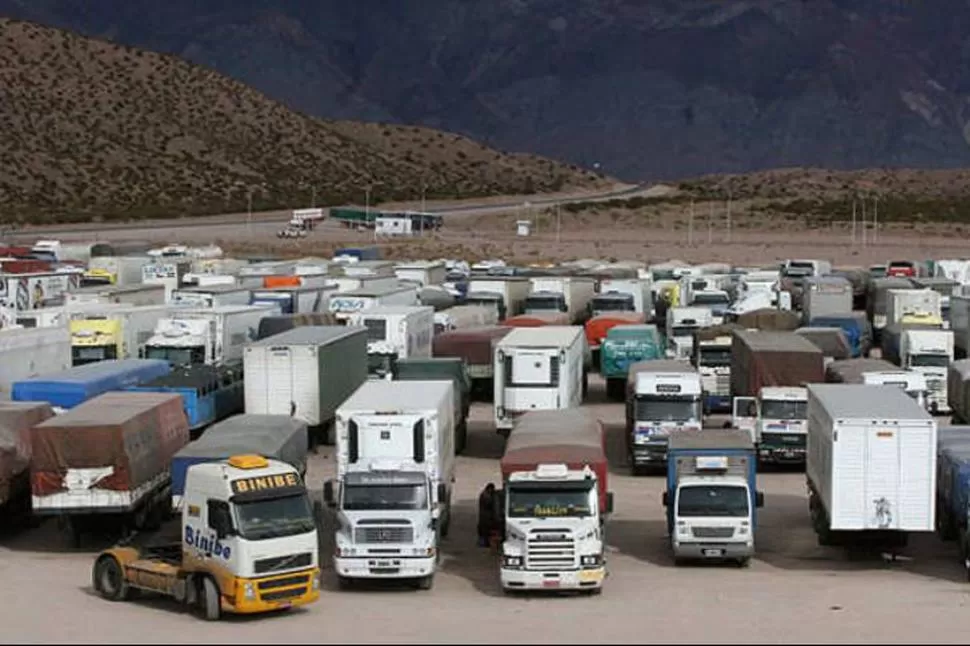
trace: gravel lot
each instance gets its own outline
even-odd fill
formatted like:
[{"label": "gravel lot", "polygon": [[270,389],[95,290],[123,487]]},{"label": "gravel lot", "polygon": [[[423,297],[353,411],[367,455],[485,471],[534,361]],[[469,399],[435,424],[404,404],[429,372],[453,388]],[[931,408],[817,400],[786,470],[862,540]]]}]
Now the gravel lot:
[{"label": "gravel lot", "polygon": [[[463,643],[686,642],[965,642],[969,624],[967,587],[954,548],[926,535],[912,541],[905,561],[886,565],[878,555],[849,556],[839,549],[818,547],[809,526],[803,473],[768,473],[759,479],[767,498],[758,531],[758,555],[748,570],[723,565],[674,568],[665,545],[660,477],[631,478],[622,464],[622,406],[605,402],[600,381],[593,380],[588,403],[607,422],[617,510],[607,529],[610,576],[601,597],[504,597],[499,587],[496,561],[489,551],[475,547],[476,494],[487,481],[497,480],[502,441],[491,428],[490,406],[475,405],[469,451],[459,459],[457,504],[454,528],[444,547],[443,567],[432,592],[383,588],[338,592],[329,573],[320,602],[309,608],[260,617],[228,619],[215,625],[203,622],[167,600],[145,600],[116,605],[98,598],[89,587],[93,552],[104,545],[90,544],[75,552],[62,547],[51,523],[21,533],[7,531],[0,540],[0,605],[4,610],[4,639],[13,642],[62,642],[138,643],[143,641],[341,643],[459,642]],[[334,473],[329,451],[321,451],[311,464],[310,487],[319,495],[322,481]]]}]

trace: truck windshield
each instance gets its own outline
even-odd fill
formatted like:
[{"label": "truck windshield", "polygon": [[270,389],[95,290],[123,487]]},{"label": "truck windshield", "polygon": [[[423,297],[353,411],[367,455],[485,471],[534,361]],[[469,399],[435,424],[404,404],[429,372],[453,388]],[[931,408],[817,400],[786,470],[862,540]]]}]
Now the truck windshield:
[{"label": "truck windshield", "polygon": [[710,367],[731,367],[731,351],[730,347],[707,347],[701,346],[699,350],[699,357],[700,365]]},{"label": "truck windshield", "polygon": [[420,510],[428,508],[427,484],[365,484],[346,485],[343,489],[342,499],[343,509],[348,511],[359,510],[390,510],[394,511],[409,510]]},{"label": "truck windshield", "polygon": [[944,354],[915,354],[910,356],[910,367],[930,367],[945,368],[949,365],[950,361],[949,357]]},{"label": "truck windshield", "polygon": [[172,364],[181,366],[205,363],[205,351],[203,347],[199,346],[180,347],[166,346],[145,346],[144,357],[148,359],[161,359],[169,361]]},{"label": "truck windshield", "polygon": [[694,324],[688,325],[674,325],[671,329],[671,336],[676,337],[688,337],[693,335],[693,333],[700,329],[698,325]]},{"label": "truck windshield", "polygon": [[262,540],[311,532],[317,529],[306,493],[276,498],[234,503],[236,524],[240,537],[249,540]]},{"label": "truck windshield", "polygon": [[747,517],[749,513],[749,498],[747,490],[743,487],[734,485],[689,485],[680,488],[678,492],[677,513],[678,517],[708,517],[712,516],[735,517]]},{"label": "truck windshield", "polygon": [[768,419],[795,420],[802,420],[807,419],[807,401],[777,400],[763,400],[761,406],[761,417]]},{"label": "truck windshield", "polygon": [[109,346],[72,346],[72,365],[76,366],[113,359],[117,359],[117,345],[111,345]]},{"label": "truck windshield", "polygon": [[713,294],[696,294],[693,299],[692,304],[699,306],[726,306],[730,304],[730,301],[727,294],[719,293]]},{"label": "truck windshield", "polygon": [[595,312],[634,311],[635,309],[632,297],[627,299],[621,298],[593,298],[591,305],[591,309]]},{"label": "truck windshield", "polygon": [[112,284],[110,278],[103,276],[82,276],[79,285],[82,288],[86,287],[109,286]]},{"label": "truck windshield", "polygon": [[369,341],[383,341],[386,339],[387,321],[384,319],[377,319],[369,318],[362,321],[367,330],[367,337]]},{"label": "truck windshield", "polygon": [[387,354],[367,354],[368,374],[382,378],[386,376],[392,372],[394,365],[395,355]]},{"label": "truck windshield", "polygon": [[788,264],[783,273],[786,277],[804,277],[812,275],[814,272],[815,268],[812,263],[804,262],[792,262]]},{"label": "truck windshield", "polygon": [[550,296],[527,297],[525,304],[526,311],[566,311],[565,301],[562,297]]},{"label": "truck windshield", "polygon": [[661,397],[639,396],[636,399],[636,419],[644,421],[670,421],[683,422],[701,419],[701,403],[696,397]]},{"label": "truck windshield", "polygon": [[570,517],[587,517],[592,514],[590,494],[593,484],[587,486],[577,487],[517,487],[513,485],[509,488],[508,513],[509,518],[547,518]]}]

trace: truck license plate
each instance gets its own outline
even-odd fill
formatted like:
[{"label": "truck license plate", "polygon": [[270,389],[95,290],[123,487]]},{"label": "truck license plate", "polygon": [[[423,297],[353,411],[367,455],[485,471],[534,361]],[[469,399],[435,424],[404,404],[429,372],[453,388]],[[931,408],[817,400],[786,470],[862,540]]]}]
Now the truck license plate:
[{"label": "truck license plate", "polygon": [[559,588],[560,584],[559,580],[546,580],[542,582],[544,588]]},{"label": "truck license plate", "polygon": [[376,563],[376,567],[382,568],[386,568],[394,566],[392,562],[388,560],[378,560]]},{"label": "truck license plate", "polygon": [[704,549],[702,552],[703,556],[708,557],[722,557],[724,554],[724,550],[720,549]]}]

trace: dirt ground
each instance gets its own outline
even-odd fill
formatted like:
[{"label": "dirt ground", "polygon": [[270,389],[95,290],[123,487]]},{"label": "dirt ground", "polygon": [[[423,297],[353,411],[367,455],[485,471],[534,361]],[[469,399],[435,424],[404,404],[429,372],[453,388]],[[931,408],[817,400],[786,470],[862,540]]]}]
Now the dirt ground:
[{"label": "dirt ground", "polygon": [[[479,403],[473,407],[469,451],[459,459],[455,524],[444,546],[443,568],[432,591],[424,592],[398,587],[337,592],[329,565],[322,599],[314,606],[270,616],[228,619],[216,624],[205,623],[165,600],[153,599],[116,604],[98,598],[90,588],[90,570],[97,545],[93,542],[79,550],[64,549],[51,523],[26,532],[5,534],[0,540],[0,596],[5,638],[12,642],[142,643],[147,639],[177,642],[292,643],[600,643],[619,642],[744,643],[813,642],[846,643],[965,642],[970,620],[967,610],[968,588],[954,548],[928,535],[915,538],[906,554],[911,560],[886,565],[877,555],[849,557],[842,549],[818,547],[810,529],[803,473],[770,473],[760,476],[760,488],[767,492],[757,534],[758,555],[749,569],[720,566],[673,567],[664,538],[661,476],[631,477],[623,463],[622,406],[605,402],[600,380],[593,380],[588,403],[608,425],[612,489],[616,496],[616,511],[607,528],[609,578],[602,597],[506,597],[501,594],[495,557],[475,544],[476,495],[485,483],[497,479],[502,442],[491,426],[491,407]],[[310,464],[309,486],[316,496],[335,469],[328,450],[322,450]]]}]

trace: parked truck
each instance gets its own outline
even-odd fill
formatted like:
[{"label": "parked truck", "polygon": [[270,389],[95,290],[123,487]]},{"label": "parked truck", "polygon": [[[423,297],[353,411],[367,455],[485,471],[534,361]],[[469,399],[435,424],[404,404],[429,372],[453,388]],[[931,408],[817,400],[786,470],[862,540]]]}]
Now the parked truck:
[{"label": "parked truck", "polygon": [[241,361],[245,346],[256,338],[259,323],[263,317],[278,312],[267,305],[234,305],[210,308],[180,308],[173,310],[170,316],[160,319],[151,337],[144,343],[143,354],[147,359],[164,359],[177,367],[202,363],[212,365],[230,364]]},{"label": "parked truck", "polygon": [[21,329],[6,329],[0,332],[0,400],[9,400],[12,396],[13,385],[20,381],[37,377],[42,374],[52,373],[68,369],[71,365],[71,339],[66,322],[54,327],[27,328]]},{"label": "parked truck", "polygon": [[713,326],[713,316],[710,309],[702,307],[670,307],[666,313],[666,325],[665,329],[666,347],[666,356],[671,359],[688,360],[693,352],[694,333],[698,330]]},{"label": "parked truck", "polygon": [[512,328],[501,326],[484,326],[440,333],[434,337],[432,343],[432,353],[434,357],[449,357],[460,358],[465,363],[472,386],[471,394],[474,399],[481,401],[492,401],[494,394],[494,359],[497,343],[513,330]]},{"label": "parked truck", "polygon": [[496,309],[477,305],[457,305],[434,313],[434,333],[438,334],[448,331],[478,327],[497,325],[499,321]]},{"label": "parked truck", "polygon": [[166,303],[164,286],[156,284],[135,284],[133,285],[109,286],[97,286],[74,289],[65,294],[65,304],[69,306],[73,304],[92,303],[103,303],[107,304],[120,303],[133,306],[161,305]]},{"label": "parked truck", "polygon": [[97,314],[91,314],[75,318],[68,323],[71,337],[72,366],[112,359],[138,358],[140,347],[150,339],[159,321],[168,314],[169,308],[165,305],[148,305],[146,306],[123,306],[109,309]]},{"label": "parked truck", "polygon": [[416,261],[400,264],[394,267],[393,273],[399,280],[413,282],[422,286],[439,285],[445,282],[447,271],[445,263],[441,261]]},{"label": "parked truck", "polygon": [[611,399],[624,401],[627,378],[630,366],[641,361],[658,360],[664,357],[663,339],[655,324],[624,324],[611,327],[601,343],[599,355],[599,371],[605,382],[607,396]]},{"label": "parked truck", "polygon": [[608,489],[609,466],[605,449],[605,436],[602,424],[584,409],[531,411],[522,416],[507,441],[500,465],[503,484],[501,494],[502,560],[500,574],[503,591],[532,590],[576,590],[599,594],[606,577],[605,522],[613,510],[613,495]]},{"label": "parked truck", "polygon": [[11,396],[14,401],[48,402],[58,412],[71,409],[91,399],[111,391],[123,390],[129,386],[138,385],[167,374],[172,370],[166,361],[147,359],[111,360],[71,367],[60,371],[44,373],[38,376],[13,382]]},{"label": "parked truck", "polygon": [[236,455],[224,460],[190,465],[186,474],[178,541],[141,548],[120,546],[103,551],[95,560],[92,577],[96,592],[112,602],[130,598],[135,590],[165,595],[199,611],[204,620],[216,621],[224,614],[257,614],[306,605],[319,599],[320,572],[316,523],[302,479],[292,465],[257,455]]},{"label": "parked truck", "polygon": [[921,406],[899,388],[888,386],[813,384],[808,387],[809,394],[808,413],[809,453],[806,465],[811,520],[820,545],[830,545],[854,540],[884,544],[892,550],[905,546],[910,532],[933,532],[935,527],[937,423]]},{"label": "parked truck", "polygon": [[270,288],[252,290],[249,304],[256,305],[264,304],[274,306],[283,314],[311,313],[321,311],[328,311],[328,301],[331,296],[337,293],[335,288],[331,286],[302,286],[292,287],[282,286]]},{"label": "parked truck", "polygon": [[493,308],[497,313],[499,321],[503,321],[508,317],[515,316],[523,312],[525,301],[531,290],[531,284],[528,278],[513,276],[490,276],[486,277],[472,276],[468,282],[467,291],[464,303],[470,305],[480,305]]},{"label": "parked truck", "polygon": [[666,460],[668,440],[673,434],[693,430],[700,430],[703,426],[703,397],[700,376],[697,371],[689,362],[677,360],[651,360],[630,365],[627,382],[625,409],[627,455],[633,473],[637,475],[652,467],[662,465]]},{"label": "parked truck", "polygon": [[952,413],[952,418],[955,423],[964,424],[970,423],[970,358],[953,361],[948,367],[947,376],[948,386],[947,390],[949,403]]},{"label": "parked truck", "polygon": [[950,328],[954,336],[954,357],[961,360],[970,356],[970,296],[955,295],[950,298]]},{"label": "parked truck", "polygon": [[366,309],[382,306],[418,306],[416,286],[399,285],[391,287],[378,289],[364,289],[348,291],[331,296],[329,303],[329,311],[335,315],[339,322],[345,324],[353,314]]},{"label": "parked truck", "polygon": [[200,308],[239,305],[250,305],[252,289],[234,284],[216,284],[218,285],[184,287],[174,290],[171,299],[173,305]]},{"label": "parked truck", "polygon": [[666,509],[668,535],[676,565],[692,559],[714,560],[732,560],[740,567],[747,566],[755,552],[756,509],[763,506],[763,495],[756,486],[757,460],[755,448],[748,433],[739,429],[709,430],[679,433],[670,438],[667,463],[667,484],[661,500]]},{"label": "parked truck", "polygon": [[524,302],[524,314],[558,312],[566,314],[569,320],[568,324],[583,324],[589,316],[589,305],[595,294],[595,282],[593,278],[573,276],[541,277],[530,278],[531,290]]},{"label": "parked truck", "polygon": [[795,333],[809,340],[822,352],[826,363],[836,360],[843,360],[851,357],[851,350],[847,339],[841,327],[803,327],[795,330]]},{"label": "parked truck", "polygon": [[309,326],[334,326],[339,324],[336,316],[329,312],[318,312],[314,313],[265,316],[260,320],[256,340],[260,340],[298,327]]},{"label": "parked truck", "polygon": [[584,327],[588,346],[593,354],[594,366],[599,364],[598,358],[601,345],[606,338],[610,329],[620,325],[629,325],[644,324],[647,318],[641,313],[626,311],[615,311],[617,312],[596,314],[586,321]]},{"label": "parked truck", "polygon": [[913,317],[917,319],[932,319],[936,321],[942,321],[941,314],[941,295],[936,291],[929,289],[920,289],[909,288],[905,289],[889,289],[886,293],[887,298],[886,311],[886,327],[904,321],[904,317]]},{"label": "parked truck", "polygon": [[99,525],[106,515],[121,520],[123,530],[144,528],[160,522],[170,505],[170,460],[189,440],[188,424],[179,395],[157,393],[106,392],[33,427],[31,434],[32,457],[31,466],[32,508],[35,515],[57,516],[75,546],[79,546],[82,533]]},{"label": "parked truck", "polygon": [[173,292],[184,285],[184,276],[191,271],[191,260],[186,258],[160,257],[149,263],[142,266],[142,283],[149,285],[161,285],[164,290],[164,302],[171,302]]},{"label": "parked truck", "polygon": [[432,340],[434,333],[434,309],[426,306],[379,306],[353,313],[348,320],[348,325],[366,328],[368,337],[367,350],[368,373],[371,378],[391,379],[392,362],[399,358],[422,357],[430,358],[432,354]]},{"label": "parked truck", "polygon": [[494,414],[498,433],[507,435],[514,425],[517,417],[528,411],[580,407],[588,387],[586,365],[587,345],[581,326],[549,326],[541,328],[516,328],[497,343],[494,358]]},{"label": "parked truck", "polygon": [[30,479],[31,445],[30,431],[33,427],[48,419],[54,415],[51,406],[44,402],[16,402],[6,401],[0,403],[0,513],[4,514],[7,524],[14,517],[26,517],[31,512]]},{"label": "parked truck", "polygon": [[868,357],[873,345],[872,331],[871,326],[866,317],[866,313],[862,311],[810,318],[807,327],[839,327],[845,335],[849,348],[851,358]]},{"label": "parked truck", "polygon": [[815,318],[826,316],[837,316],[852,313],[853,299],[853,286],[846,278],[836,276],[807,277],[803,282],[802,307],[802,319],[805,324]]},{"label": "parked truck", "polygon": [[392,372],[393,381],[438,381],[451,380],[454,386],[455,404],[454,416],[456,437],[454,442],[456,455],[461,454],[467,445],[467,421],[470,408],[471,380],[462,359],[453,357],[437,357],[433,358],[414,357],[398,359],[393,363]]},{"label": "parked truck", "polygon": [[91,258],[86,271],[81,275],[79,287],[121,285],[119,286],[139,284],[142,280],[142,267],[151,261],[148,256],[102,256]]},{"label": "parked truck", "polygon": [[888,324],[888,291],[894,289],[909,289],[913,286],[910,279],[903,277],[888,277],[874,278],[870,281],[867,293],[867,315],[873,330],[874,339],[878,342],[881,337],[882,329]]},{"label": "parked truck", "polygon": [[695,330],[690,361],[700,375],[704,396],[704,413],[731,411],[731,361],[732,335],[734,331],[741,328],[735,324],[724,324]]},{"label": "parked truck", "polygon": [[455,476],[454,384],[450,381],[370,381],[363,384],[337,411],[337,479],[324,484],[324,497],[328,505],[335,508],[338,520],[333,561],[339,584],[344,587],[356,579],[413,579],[421,589],[431,589],[440,559],[440,540],[447,536],[450,524],[452,493]]},{"label": "parked truck", "polygon": [[936,530],[940,539],[946,541],[956,540],[967,580],[970,581],[970,535],[968,535],[968,513],[970,513],[970,453],[970,426],[951,426],[938,428],[937,466],[936,473]]},{"label": "parked truck", "polygon": [[806,428],[807,384],[825,382],[825,366],[822,352],[807,339],[792,332],[773,332],[740,330],[734,333],[732,348],[731,389],[734,397],[731,426],[749,431],[758,449],[759,460],[766,463],[803,463],[806,455]]},{"label": "parked truck", "polygon": [[590,303],[590,314],[594,316],[605,313],[620,311],[632,312],[643,314],[646,320],[652,318],[654,310],[652,287],[650,279],[628,278],[608,278],[601,281],[598,293],[594,295]]},{"label": "parked truck", "polygon": [[307,327],[298,328],[252,343],[245,348],[244,357],[245,391],[245,409],[246,413],[294,416],[306,422],[310,428],[310,447],[321,441],[329,445],[335,442],[333,422],[337,407],[367,379],[367,331],[358,327]]},{"label": "parked truck", "polygon": [[947,367],[954,357],[954,333],[950,330],[944,330],[934,326],[907,324],[893,324],[884,328],[882,341],[883,357],[905,370],[911,370],[923,373],[926,378],[929,391],[927,398],[928,409],[935,414],[950,413],[947,395]]}]

